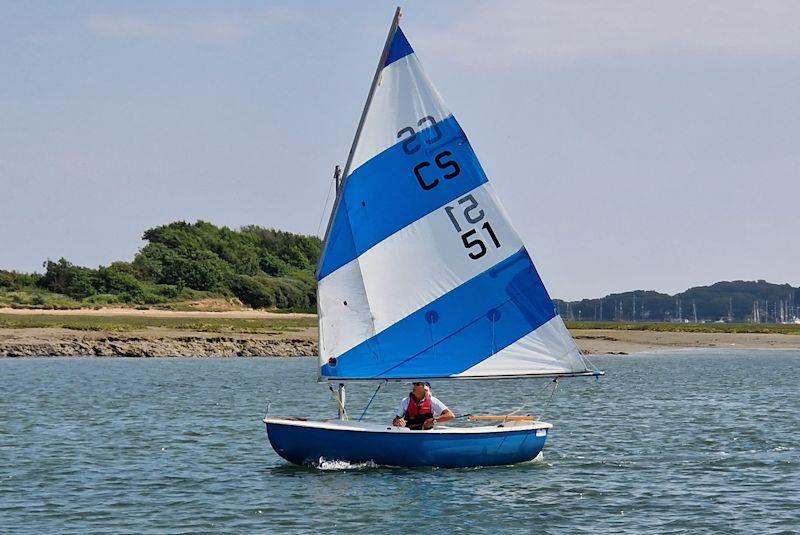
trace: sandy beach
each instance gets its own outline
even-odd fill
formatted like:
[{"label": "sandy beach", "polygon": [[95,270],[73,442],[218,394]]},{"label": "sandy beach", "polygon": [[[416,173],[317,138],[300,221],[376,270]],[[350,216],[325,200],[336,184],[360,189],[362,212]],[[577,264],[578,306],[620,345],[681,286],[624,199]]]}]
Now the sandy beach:
[{"label": "sandy beach", "polygon": [[[317,328],[308,326],[315,316],[311,314],[286,314],[254,310],[217,312],[147,310],[121,309],[38,311],[14,309],[0,309],[7,317],[44,316],[184,318],[194,320],[207,318],[305,320],[304,326],[282,331],[260,333],[214,332],[203,332],[159,326],[152,326],[121,332],[110,330],[80,330],[57,327],[0,328],[0,357],[39,356],[129,356],[149,357],[172,356],[305,356],[317,354]],[[583,354],[626,354],[683,348],[800,349],[800,336],[787,334],[733,333],[701,333],[596,329],[586,330],[576,329],[571,332]]]}]

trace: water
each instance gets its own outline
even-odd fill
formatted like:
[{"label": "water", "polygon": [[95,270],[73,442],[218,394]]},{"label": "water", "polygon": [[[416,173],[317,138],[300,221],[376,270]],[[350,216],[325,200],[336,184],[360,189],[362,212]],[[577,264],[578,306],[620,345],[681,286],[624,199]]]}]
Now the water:
[{"label": "water", "polygon": [[[261,421],[268,398],[274,415],[332,417],[336,408],[324,386],[315,384],[314,359],[0,359],[0,532],[159,533],[256,531],[285,533],[336,530],[349,533],[461,532],[657,532],[796,532],[800,527],[800,390],[797,385],[800,351],[715,351],[705,350],[592,359],[609,374],[604,379],[563,379],[545,419],[555,424],[541,461],[516,466],[450,470],[347,467],[331,463],[318,469],[289,466],[270,449]],[[458,413],[508,411],[526,402],[536,415],[547,401],[546,381],[512,381],[434,383],[434,392]],[[387,422],[407,387],[388,384],[377,397],[366,418]],[[372,386],[353,386],[348,389],[348,405],[356,419],[372,393]]]}]

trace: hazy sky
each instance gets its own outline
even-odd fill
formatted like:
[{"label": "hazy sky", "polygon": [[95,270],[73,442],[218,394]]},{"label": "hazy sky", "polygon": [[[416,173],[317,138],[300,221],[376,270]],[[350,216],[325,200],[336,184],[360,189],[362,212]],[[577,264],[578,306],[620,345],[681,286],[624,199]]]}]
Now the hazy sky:
[{"label": "hazy sky", "polygon": [[[427,72],[462,125],[553,296],[570,299],[633,289],[653,289],[671,293],[720,280],[761,278],[800,286],[800,2],[716,0],[671,2],[617,1],[404,2],[402,26]],[[49,256],[92,267],[135,256],[144,229],[177,220],[205,220],[234,227],[250,224],[316,234],[335,163],[343,165],[396,3],[386,2],[45,2],[0,1],[0,268],[33,271]]]}]

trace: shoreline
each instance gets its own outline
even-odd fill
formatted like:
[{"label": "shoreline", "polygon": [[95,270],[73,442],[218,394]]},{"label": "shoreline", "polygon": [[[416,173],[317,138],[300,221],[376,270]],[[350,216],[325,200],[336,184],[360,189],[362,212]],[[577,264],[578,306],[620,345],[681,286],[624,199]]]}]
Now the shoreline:
[{"label": "shoreline", "polygon": [[213,357],[305,356],[317,354],[316,333],[299,332],[259,334],[201,332],[152,328],[146,330],[121,333],[112,331],[77,332],[69,329],[46,327],[46,328],[0,329],[0,357],[36,357],[49,356],[112,357],[116,356],[137,357]]},{"label": "shoreline", "polygon": [[661,331],[631,331],[607,329],[570,329],[571,333],[582,353],[587,355],[610,354],[624,355],[635,353],[652,352],[679,349],[704,349],[708,348],[723,349],[800,349],[800,336],[788,334],[740,333],[669,332]]},{"label": "shoreline", "polygon": [[[0,319],[6,318],[6,325],[0,324],[0,357],[92,356],[167,357],[225,357],[312,356],[318,354],[318,335],[313,314],[285,313],[246,310],[242,311],[210,312],[125,309],[56,310],[0,309]],[[695,348],[769,349],[800,349],[800,335],[773,333],[690,332],[574,328],[570,330],[581,352],[587,355],[624,355],[636,353]],[[101,323],[92,324],[89,328],[66,324],[82,319],[99,322],[103,317],[121,321],[127,316],[131,320],[122,331]],[[13,322],[34,319],[42,323],[34,326],[16,326]],[[200,317],[217,322],[209,329],[197,322]],[[64,318],[64,326],[49,324],[51,318]],[[233,320],[247,322],[247,326],[236,330]],[[190,320],[189,325],[176,325],[182,319]],[[257,326],[250,329],[251,321]]]},{"label": "shoreline", "polygon": [[293,312],[279,312],[260,310],[235,310],[215,311],[193,310],[181,311],[157,309],[144,309],[117,307],[98,308],[60,309],[33,309],[0,307],[0,315],[29,316],[57,316],[124,317],[179,318],[220,318],[243,319],[279,319],[316,318],[316,314]]},{"label": "shoreline", "polygon": [[[116,356],[137,357],[280,357],[313,356],[318,353],[317,334],[314,328],[298,332],[265,334],[213,333],[150,328],[146,330],[121,333],[110,331],[83,332],[59,328],[27,328],[23,329],[0,329],[0,357],[45,357],[49,356],[112,357]],[[634,331],[598,330],[571,330],[580,351],[586,355],[623,355],[681,349],[800,349],[800,337],[780,334],[722,333],[667,333],[652,331]]]}]

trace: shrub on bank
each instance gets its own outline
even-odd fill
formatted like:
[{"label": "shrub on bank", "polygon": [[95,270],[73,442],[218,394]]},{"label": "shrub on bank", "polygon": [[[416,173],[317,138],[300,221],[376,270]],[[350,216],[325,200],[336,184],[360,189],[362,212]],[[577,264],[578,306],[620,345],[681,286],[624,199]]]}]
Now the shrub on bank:
[{"label": "shrub on bank", "polygon": [[[23,306],[103,306],[119,304],[144,305],[160,305],[208,299],[225,299],[238,298],[242,303],[257,308],[275,308],[289,310],[311,310],[315,305],[316,284],[313,273],[321,250],[321,241],[317,238],[253,226],[245,227],[238,231],[201,221],[194,223],[178,222],[146,230],[143,238],[149,242],[137,254],[132,262],[117,262],[94,269],[75,265],[63,258],[56,261],[46,260],[44,275],[0,271],[0,302],[11,303],[10,293],[28,290],[28,294],[16,296],[16,304]],[[58,305],[52,295],[61,296]]]}]

